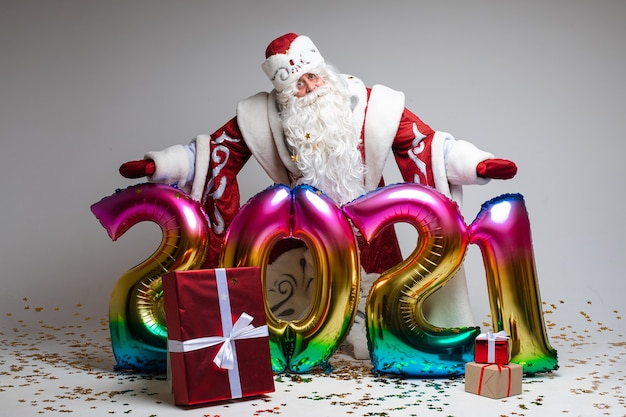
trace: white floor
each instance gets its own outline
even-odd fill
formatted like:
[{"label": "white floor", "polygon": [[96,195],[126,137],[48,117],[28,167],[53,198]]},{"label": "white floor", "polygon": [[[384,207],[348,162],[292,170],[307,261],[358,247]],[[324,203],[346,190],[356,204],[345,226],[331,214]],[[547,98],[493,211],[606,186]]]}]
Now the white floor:
[{"label": "white floor", "polygon": [[545,317],[552,346],[558,350],[560,369],[550,374],[524,379],[522,395],[499,400],[488,399],[464,392],[464,380],[410,380],[373,376],[369,371],[369,362],[353,361],[340,353],[333,358],[335,369],[331,374],[293,375],[276,376],[276,392],[263,397],[185,409],[175,406],[166,381],[162,378],[116,373],[108,339],[107,318],[97,319],[83,316],[80,305],[50,311],[32,306],[25,300],[24,310],[3,314],[0,331],[0,416],[34,416],[47,415],[163,417],[172,416],[206,417],[247,416],[404,416],[565,416],[626,416],[626,345],[624,312],[614,306],[578,305],[561,300],[554,304],[546,303]]}]

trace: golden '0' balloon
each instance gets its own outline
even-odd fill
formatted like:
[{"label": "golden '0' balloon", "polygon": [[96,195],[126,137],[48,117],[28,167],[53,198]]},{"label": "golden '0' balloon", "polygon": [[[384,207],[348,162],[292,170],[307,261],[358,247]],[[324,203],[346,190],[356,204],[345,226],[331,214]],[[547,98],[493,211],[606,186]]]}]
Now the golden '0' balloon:
[{"label": "golden '0' balloon", "polygon": [[265,278],[269,255],[273,246],[282,239],[295,238],[303,241],[312,252],[315,268],[314,290],[310,307],[302,318],[292,321],[276,319],[266,302],[267,323],[270,333],[270,348],[273,371],[278,373],[287,370],[299,373],[306,372],[315,367],[331,368],[327,360],[336,350],[345,337],[355,315],[360,285],[359,263],[356,239],[349,222],[332,200],[310,186],[299,186],[292,190],[282,184],[268,189],[254,197],[243,206],[229,227],[225,238],[220,265],[224,267],[259,266]]}]

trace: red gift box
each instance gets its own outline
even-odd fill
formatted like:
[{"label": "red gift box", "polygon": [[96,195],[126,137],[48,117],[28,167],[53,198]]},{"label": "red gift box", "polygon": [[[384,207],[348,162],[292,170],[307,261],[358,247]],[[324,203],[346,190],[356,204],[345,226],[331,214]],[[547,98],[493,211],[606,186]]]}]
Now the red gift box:
[{"label": "red gift box", "polygon": [[475,338],[475,346],[474,361],[478,363],[486,363],[504,365],[509,364],[511,357],[511,352],[510,337],[504,332],[502,331],[497,333],[492,333],[490,332],[481,334]]},{"label": "red gift box", "polygon": [[495,364],[480,364],[473,362],[466,363],[465,384],[465,391],[487,397],[492,398],[502,398],[510,396],[520,395],[522,391],[523,367],[518,364],[501,365]]},{"label": "red gift box", "polygon": [[260,271],[258,267],[236,268],[170,272],[162,277],[172,385],[176,405],[191,405],[258,395],[274,391],[274,379],[270,358],[269,339]]}]

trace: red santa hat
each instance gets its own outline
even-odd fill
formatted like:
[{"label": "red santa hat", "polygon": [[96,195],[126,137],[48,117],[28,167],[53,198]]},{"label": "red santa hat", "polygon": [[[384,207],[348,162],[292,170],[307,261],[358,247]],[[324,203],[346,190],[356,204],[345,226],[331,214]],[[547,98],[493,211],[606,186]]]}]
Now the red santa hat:
[{"label": "red santa hat", "polygon": [[266,50],[266,59],[262,66],[263,70],[273,84],[277,91],[282,91],[288,86],[295,83],[302,75],[310,72],[314,72],[324,64],[324,59],[309,37],[292,33],[288,33],[277,38],[270,43]]}]

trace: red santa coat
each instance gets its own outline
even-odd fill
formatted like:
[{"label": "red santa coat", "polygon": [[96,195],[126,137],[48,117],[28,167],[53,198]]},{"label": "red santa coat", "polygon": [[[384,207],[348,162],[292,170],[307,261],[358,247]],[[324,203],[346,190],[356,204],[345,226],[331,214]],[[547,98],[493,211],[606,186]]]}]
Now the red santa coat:
[{"label": "red santa coat", "polygon": [[[286,145],[275,99],[275,93],[261,92],[238,103],[236,116],[211,135],[199,135],[190,146],[177,145],[159,152],[148,152],[145,157],[155,161],[156,171],[149,179],[155,182],[178,183],[179,187],[204,204],[212,223],[211,249],[206,264],[207,268],[216,266],[223,239],[224,232],[240,208],[240,198],[237,174],[252,155],[274,183],[292,185],[292,178],[299,178],[299,171]],[[363,158],[368,168],[365,180],[366,192],[385,184],[382,175],[386,161],[392,151],[404,181],[431,186],[462,205],[462,185],[485,184],[490,180],[476,176],[476,165],[483,160],[494,158],[492,154],[480,150],[468,142],[454,139],[450,134],[433,130],[404,106],[404,94],[381,85],[368,88],[357,78],[346,75],[355,105],[353,109],[353,122],[361,132]],[[381,272],[398,262],[401,258],[395,235],[391,232],[372,243],[375,249],[363,247],[361,255],[363,267],[368,272]]]},{"label": "red santa coat", "polygon": [[[217,264],[225,231],[240,208],[240,197],[237,174],[252,155],[274,183],[293,185],[292,178],[299,178],[299,171],[286,144],[274,92],[259,93],[238,103],[236,116],[211,135],[199,135],[190,145],[177,145],[158,152],[149,152],[144,156],[155,161],[156,171],[149,179],[154,182],[177,183],[179,187],[204,204],[212,224],[211,248],[205,266],[211,268]],[[404,94],[381,85],[376,85],[369,89],[357,78],[345,75],[353,97],[353,123],[361,132],[363,159],[368,168],[365,180],[365,190],[369,191],[383,185],[383,168],[392,152],[404,180],[430,186],[462,205],[462,185],[485,184],[490,180],[476,176],[476,167],[479,162],[492,158],[492,154],[479,149],[469,142],[454,139],[450,134],[432,129],[405,107]],[[388,229],[368,246],[361,240],[361,262],[365,271],[379,273],[398,263],[402,258],[393,227]],[[471,314],[467,300],[465,309],[456,304],[456,314],[442,313],[444,319],[438,325],[458,325],[457,318]],[[468,299],[464,274],[458,279],[452,279],[462,285],[461,298]],[[444,318],[456,317],[451,321]]]}]

